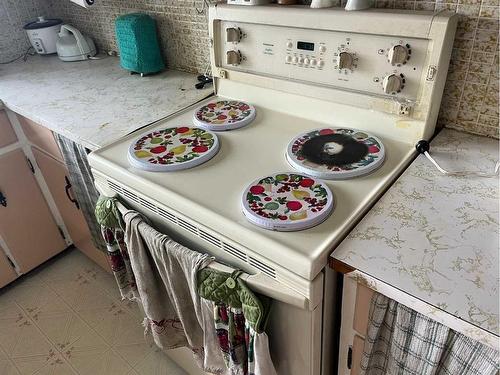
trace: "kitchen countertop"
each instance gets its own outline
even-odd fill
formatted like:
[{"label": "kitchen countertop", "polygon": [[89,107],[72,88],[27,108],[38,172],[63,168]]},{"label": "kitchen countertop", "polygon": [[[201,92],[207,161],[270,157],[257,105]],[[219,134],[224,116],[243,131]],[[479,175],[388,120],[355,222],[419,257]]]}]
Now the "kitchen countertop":
[{"label": "kitchen countertop", "polygon": [[143,77],[133,75],[119,67],[119,58],[105,56],[101,59],[76,62],[63,62],[56,56],[43,56],[35,55],[27,60],[0,66],[0,98],[7,108],[28,118],[92,150],[96,149],[129,133],[134,130],[171,114],[210,95],[214,88],[209,84],[202,90],[195,89],[196,75],[172,70],[165,71],[160,74]]},{"label": "kitchen countertop", "polygon": [[[493,335],[499,336],[499,189],[498,178],[452,177],[441,174],[424,156],[420,155],[333,253],[334,258],[372,277],[392,286]],[[492,172],[499,154],[499,140],[443,129],[431,143],[431,154],[445,170],[480,170],[484,172]]]}]

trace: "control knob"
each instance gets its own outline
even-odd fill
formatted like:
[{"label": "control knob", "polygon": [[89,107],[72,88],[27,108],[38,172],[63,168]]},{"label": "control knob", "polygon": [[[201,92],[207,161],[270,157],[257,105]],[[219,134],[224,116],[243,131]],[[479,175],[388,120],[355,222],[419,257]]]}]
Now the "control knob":
[{"label": "control knob", "polygon": [[400,76],[396,74],[391,74],[385,77],[384,77],[382,85],[383,85],[383,89],[386,94],[393,94],[401,91],[404,86],[404,79]]},{"label": "control knob", "polygon": [[338,69],[352,69],[354,61],[354,57],[351,53],[347,52],[340,52],[338,58]]},{"label": "control knob", "polygon": [[407,47],[402,45],[395,45],[389,50],[388,55],[388,60],[391,64],[392,65],[400,65],[405,63],[408,59],[409,55],[409,51]]},{"label": "control knob", "polygon": [[226,41],[229,42],[237,43],[240,42],[242,33],[241,34],[241,29],[238,27],[232,27],[226,29]]},{"label": "control knob", "polygon": [[242,59],[241,53],[239,51],[231,50],[226,52],[226,63],[229,65],[239,65]]}]

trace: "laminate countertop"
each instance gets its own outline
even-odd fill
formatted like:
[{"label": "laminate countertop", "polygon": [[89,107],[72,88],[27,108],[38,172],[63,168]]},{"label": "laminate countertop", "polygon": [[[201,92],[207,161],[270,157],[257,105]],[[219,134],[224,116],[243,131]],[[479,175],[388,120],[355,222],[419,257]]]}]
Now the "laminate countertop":
[{"label": "laminate countertop", "polygon": [[132,75],[120,67],[118,58],[105,56],[101,59],[75,62],[63,62],[56,56],[44,56],[37,55],[29,57],[26,62],[20,61],[6,65],[0,65],[0,99],[7,108],[40,124],[92,150],[99,148],[137,129],[167,116],[210,95],[214,88],[208,84],[205,89],[197,90],[194,86],[197,82],[196,75],[172,70],[149,76]]},{"label": "laminate countertop", "polygon": [[[498,341],[499,327],[499,178],[455,177],[444,175],[437,170],[424,155],[420,155],[376,204],[334,252],[332,257],[429,305],[477,328],[477,339],[481,339],[481,332],[486,333]],[[499,157],[499,140],[443,129],[431,143],[431,154],[446,170],[467,170],[492,172]]]}]

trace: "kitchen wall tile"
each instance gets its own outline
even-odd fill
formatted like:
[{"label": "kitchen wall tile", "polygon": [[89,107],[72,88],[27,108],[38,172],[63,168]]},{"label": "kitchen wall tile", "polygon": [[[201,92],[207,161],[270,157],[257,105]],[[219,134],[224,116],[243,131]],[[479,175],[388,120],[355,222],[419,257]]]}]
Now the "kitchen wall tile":
[{"label": "kitchen wall tile", "polygon": [[38,16],[49,16],[52,12],[52,5],[50,0],[31,0],[27,1],[9,0],[4,0],[0,2],[0,63],[5,62],[18,57],[26,52],[30,45],[23,27],[27,23],[34,20]]},{"label": "kitchen wall tile", "polygon": [[[150,15],[156,20],[161,50],[166,63],[170,68],[193,72],[203,72],[207,67],[209,62],[207,19],[206,12],[198,13],[203,7],[203,0],[137,0],[132,2],[121,0],[98,1],[91,9],[84,9],[66,0],[32,0],[26,1],[4,0],[0,5],[0,19],[7,21],[0,23],[0,62],[17,56],[25,50],[28,45],[22,26],[26,22],[43,13],[49,16],[62,18],[93,38],[99,48],[104,51],[116,51],[117,47],[114,35],[114,21],[118,15],[134,12],[144,12]],[[498,51],[499,15],[498,0],[375,0],[376,8],[388,8],[437,11],[446,10],[458,13],[460,17],[438,124],[444,126],[489,136],[497,136],[498,120],[495,124],[492,119],[492,108],[498,105],[498,85],[492,86],[491,81],[498,81]],[[470,108],[477,108],[478,103],[483,103],[484,114]],[[339,0],[337,5],[345,5],[345,0]],[[482,87],[475,93],[474,88]]]},{"label": "kitchen wall tile", "polygon": [[483,6],[481,7],[480,16],[483,17],[490,18],[494,18],[498,19],[499,15],[499,11],[498,6]]}]

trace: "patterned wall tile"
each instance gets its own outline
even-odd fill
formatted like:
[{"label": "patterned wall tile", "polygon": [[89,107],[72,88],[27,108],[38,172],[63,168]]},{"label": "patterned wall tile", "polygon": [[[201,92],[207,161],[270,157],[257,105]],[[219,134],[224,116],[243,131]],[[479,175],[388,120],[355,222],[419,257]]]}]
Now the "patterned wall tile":
[{"label": "patterned wall tile", "polygon": [[[27,47],[26,39],[23,32],[15,33],[23,23],[33,18],[41,12],[62,18],[93,38],[101,51],[117,50],[114,34],[114,21],[118,15],[134,12],[146,12],[156,20],[162,53],[169,68],[193,72],[203,72],[208,64],[208,38],[207,19],[205,14],[201,14],[196,10],[202,8],[203,0],[138,0],[134,1],[116,0],[96,1],[96,5],[89,9],[84,9],[66,0],[27,0],[20,2],[13,0],[4,0],[0,5],[0,19],[6,18],[8,22],[0,22],[0,59],[4,60],[17,55]],[[436,11],[447,10],[458,13],[460,18],[439,119],[438,125],[499,138],[498,109],[498,64],[499,0],[375,0],[375,6],[379,8],[387,8]]]},{"label": "patterned wall tile", "polygon": [[499,0],[473,0],[399,1],[376,0],[376,7],[383,8],[412,9],[422,9],[436,11],[445,9],[459,14],[459,21],[440,113],[438,121],[438,125],[478,134],[499,138],[498,90],[499,70],[498,48],[499,16],[498,8]]},{"label": "patterned wall tile", "polygon": [[52,5],[49,0],[25,0],[21,1],[15,0],[2,0],[0,3],[0,62],[5,62],[15,58],[26,52],[30,45],[23,27],[27,23],[33,20],[38,16],[49,16],[52,12]]}]

